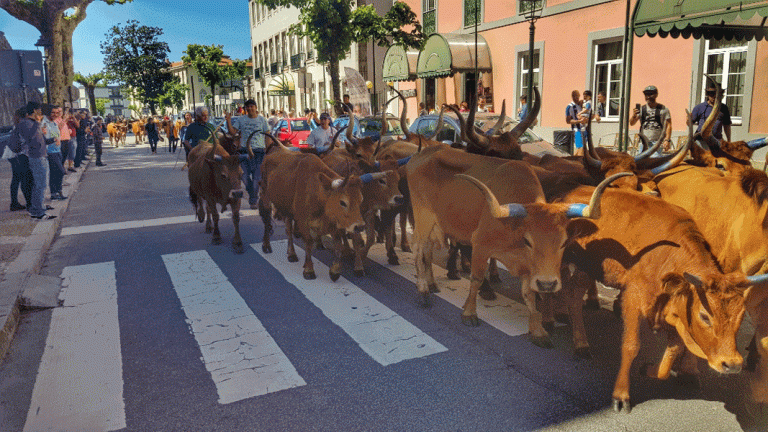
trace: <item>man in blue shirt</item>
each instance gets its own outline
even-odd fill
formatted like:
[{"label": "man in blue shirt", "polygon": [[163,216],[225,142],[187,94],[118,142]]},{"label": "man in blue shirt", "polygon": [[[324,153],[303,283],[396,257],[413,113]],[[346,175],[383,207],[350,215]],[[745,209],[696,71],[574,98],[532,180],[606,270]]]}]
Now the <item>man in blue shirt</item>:
[{"label": "man in blue shirt", "polygon": [[[693,123],[698,125],[696,132],[700,132],[704,123],[711,113],[714,106],[717,89],[710,84],[708,84],[705,90],[705,101],[695,106],[691,114]],[[732,122],[729,109],[725,104],[721,104],[718,116],[714,124],[712,135],[719,140],[723,141],[723,132],[725,132],[726,141],[730,142],[731,132],[731,126]]]},{"label": "man in blue shirt", "polygon": [[188,158],[189,152],[197,145],[200,140],[208,142],[213,142],[212,136],[214,129],[208,122],[209,113],[207,108],[203,107],[197,107],[195,110],[195,122],[187,127],[182,143],[183,144]]},{"label": "man in blue shirt", "polygon": [[331,122],[331,116],[325,112],[320,115],[320,126],[315,128],[310,134],[307,139],[307,144],[311,152],[317,154],[326,152],[333,146],[333,137],[336,132],[336,129],[330,126]]},{"label": "man in blue shirt", "polygon": [[[265,153],[265,145],[264,132],[268,131],[269,127],[265,118],[259,114],[255,100],[251,99],[245,101],[245,107],[246,115],[237,117],[233,120],[230,113],[225,112],[225,116],[228,130],[231,135],[240,135],[239,150],[239,154],[247,154],[247,150],[246,146],[250,144],[254,155],[253,159],[246,159],[241,161],[241,166],[243,170],[243,181],[249,196],[250,209],[258,209],[258,184],[261,177],[260,170],[260,166],[263,161]],[[250,143],[247,142],[248,138],[253,134]]]}]

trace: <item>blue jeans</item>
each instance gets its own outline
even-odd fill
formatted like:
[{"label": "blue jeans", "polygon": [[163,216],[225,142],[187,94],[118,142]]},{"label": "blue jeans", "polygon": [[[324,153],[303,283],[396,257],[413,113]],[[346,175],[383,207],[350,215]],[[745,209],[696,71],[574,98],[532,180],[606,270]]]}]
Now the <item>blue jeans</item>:
[{"label": "blue jeans", "polygon": [[29,158],[29,165],[32,172],[33,179],[32,198],[31,207],[28,207],[28,210],[31,215],[37,217],[45,215],[45,210],[44,199],[47,182],[48,172],[48,160],[46,156],[42,158]]},{"label": "blue jeans", "polygon": [[249,204],[258,204],[258,188],[261,177],[260,168],[264,158],[265,154],[264,150],[258,149],[254,149],[254,156],[252,159],[248,159],[241,161],[241,165],[243,172],[242,180],[248,193],[249,200]]}]

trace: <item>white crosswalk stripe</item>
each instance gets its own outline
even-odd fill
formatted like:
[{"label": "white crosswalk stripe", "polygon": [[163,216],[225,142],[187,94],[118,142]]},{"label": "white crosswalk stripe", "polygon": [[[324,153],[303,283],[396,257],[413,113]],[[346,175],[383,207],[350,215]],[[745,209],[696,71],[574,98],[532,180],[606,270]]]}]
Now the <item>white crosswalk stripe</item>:
[{"label": "white crosswalk stripe", "polygon": [[206,369],[210,372],[219,394],[219,403],[225,404],[286,389],[305,385],[305,382],[279,347],[205,250],[162,256],[171,279],[194,336],[200,347]]},{"label": "white crosswalk stripe", "polygon": [[[328,267],[318,260],[314,261],[315,272],[321,276],[315,280],[304,280],[303,275],[303,266],[299,263],[289,263],[286,258],[287,240],[271,242],[273,252],[267,255],[261,251],[261,244],[250,245],[256,250],[272,265],[279,270],[285,279],[295,286],[333,322],[340,327],[368,354],[383,366],[446,351],[445,347],[430,337],[343,277],[334,283],[327,279]],[[297,247],[297,255],[302,250]]]},{"label": "white crosswalk stripe", "polygon": [[45,350],[40,364],[24,431],[54,430],[58,431],[117,430],[127,427],[123,394],[122,359],[118,317],[115,266],[112,262],[64,268],[62,275],[64,288],[60,296],[64,301],[63,307],[54,309]]}]

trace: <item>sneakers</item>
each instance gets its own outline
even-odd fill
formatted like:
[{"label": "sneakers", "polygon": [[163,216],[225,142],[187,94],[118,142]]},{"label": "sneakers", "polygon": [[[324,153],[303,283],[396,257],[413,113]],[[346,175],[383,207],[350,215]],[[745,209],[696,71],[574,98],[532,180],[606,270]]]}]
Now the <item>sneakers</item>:
[{"label": "sneakers", "polygon": [[51,197],[52,200],[65,200],[69,197],[64,196],[60,193],[56,193],[58,194],[53,194]]},{"label": "sneakers", "polygon": [[95,165],[100,167],[105,166],[106,166],[106,164],[99,162],[100,163],[96,163]]},{"label": "sneakers", "polygon": [[250,204],[250,209],[258,209],[258,204]]},{"label": "sneakers", "polygon": [[47,210],[52,210],[55,208],[49,205],[46,205],[45,208]]},{"label": "sneakers", "polygon": [[10,207],[10,211],[14,211],[25,210],[26,208],[26,206],[22,205],[19,203],[12,203]]},{"label": "sneakers", "polygon": [[41,220],[49,220],[54,219],[58,216],[54,215],[50,215],[44,214],[40,216],[31,216],[32,219]]},{"label": "sneakers", "polygon": [[73,168],[68,168],[67,171],[75,173],[76,171],[77,173],[77,170]]}]

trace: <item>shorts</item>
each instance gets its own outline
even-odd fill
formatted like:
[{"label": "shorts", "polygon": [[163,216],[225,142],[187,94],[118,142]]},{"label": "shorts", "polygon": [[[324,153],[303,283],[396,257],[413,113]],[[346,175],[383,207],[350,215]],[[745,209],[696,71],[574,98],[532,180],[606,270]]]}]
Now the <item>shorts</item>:
[{"label": "shorts", "polygon": [[579,149],[583,148],[584,144],[584,143],[581,130],[575,130],[574,133],[574,147],[575,149]]}]

